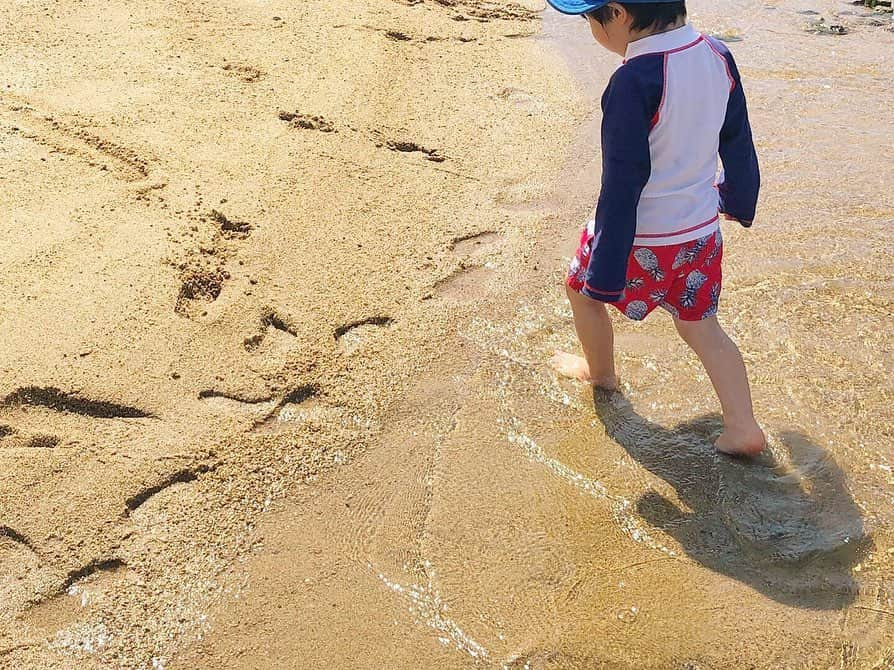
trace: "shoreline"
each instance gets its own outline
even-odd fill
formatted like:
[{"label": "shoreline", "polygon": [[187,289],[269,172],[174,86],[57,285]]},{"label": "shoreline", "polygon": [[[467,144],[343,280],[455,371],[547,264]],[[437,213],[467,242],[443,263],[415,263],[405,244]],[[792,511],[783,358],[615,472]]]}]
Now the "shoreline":
[{"label": "shoreline", "polygon": [[[0,257],[15,284],[0,282],[5,303],[0,446],[9,466],[2,496],[0,563],[18,579],[2,585],[0,667],[158,667],[356,666],[358,658],[378,667],[784,667],[803,662],[878,670],[893,658],[889,595],[894,512],[884,493],[894,455],[883,440],[891,392],[884,311],[894,297],[883,223],[894,219],[891,199],[846,152],[853,145],[869,166],[884,154],[845,91],[875,87],[882,108],[894,95],[863,50],[843,64],[802,34],[764,44],[753,38],[782,10],[794,26],[797,7],[722,5],[695,12],[753,26],[736,49],[769,178],[758,229],[730,230],[725,312],[756,381],[755,400],[779,464],[754,468],[715,459],[703,435],[716,407],[705,380],[666,320],[615,324],[628,406],[601,408],[582,386],[554,378],[543,364],[552,348],[573,346],[571,323],[559,289],[579,221],[598,188],[595,126],[571,127],[598,103],[598,91],[584,91],[522,9],[502,15],[484,2],[398,4],[383,1],[332,10],[274,5],[262,9],[207,7],[130,14],[118,6],[99,24],[96,4],[59,18],[93,40],[70,36],[16,82],[27,102],[2,100],[7,147],[35,181],[53,176],[52,207],[23,171],[9,173],[15,254]],[[140,30],[149,47],[131,62],[141,84],[126,86],[95,61],[116,48],[123,30]],[[793,519],[781,563],[764,558],[781,547],[764,534],[767,519]],[[835,528],[873,539],[869,555],[850,554]],[[31,344],[55,317],[68,327],[39,351]],[[87,83],[64,69],[73,52],[92,67]],[[833,199],[830,184],[847,177],[857,204]],[[635,440],[611,438],[606,426],[627,420]],[[821,142],[828,126],[842,137],[838,146]],[[716,637],[752,640],[750,645],[717,645]],[[601,55],[592,76],[612,68]],[[15,53],[2,71],[22,69]],[[841,565],[823,563],[830,546]]]}]

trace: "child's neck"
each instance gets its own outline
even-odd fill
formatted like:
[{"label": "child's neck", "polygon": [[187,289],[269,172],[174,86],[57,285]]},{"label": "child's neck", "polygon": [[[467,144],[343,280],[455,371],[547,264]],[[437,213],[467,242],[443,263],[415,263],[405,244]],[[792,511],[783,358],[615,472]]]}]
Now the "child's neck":
[{"label": "child's neck", "polygon": [[663,28],[657,30],[652,28],[648,28],[640,31],[631,31],[629,34],[628,44],[647,37],[672,31],[677,29],[686,25],[686,18],[681,18],[672,24]]}]

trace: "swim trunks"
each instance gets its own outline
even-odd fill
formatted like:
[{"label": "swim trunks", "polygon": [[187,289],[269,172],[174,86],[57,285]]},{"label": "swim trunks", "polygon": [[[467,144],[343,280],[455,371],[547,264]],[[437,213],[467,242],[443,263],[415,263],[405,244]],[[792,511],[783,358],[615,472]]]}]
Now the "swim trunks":
[{"label": "swim trunks", "polygon": [[[722,237],[719,229],[702,238],[678,244],[663,246],[634,246],[628,259],[625,289],[618,301],[610,303],[632,320],[642,320],[657,307],[663,308],[675,318],[685,321],[697,321],[714,316],[717,312],[722,283]],[[583,230],[579,247],[571,263],[566,282],[569,287],[578,292],[583,288],[594,243],[593,221]]]}]

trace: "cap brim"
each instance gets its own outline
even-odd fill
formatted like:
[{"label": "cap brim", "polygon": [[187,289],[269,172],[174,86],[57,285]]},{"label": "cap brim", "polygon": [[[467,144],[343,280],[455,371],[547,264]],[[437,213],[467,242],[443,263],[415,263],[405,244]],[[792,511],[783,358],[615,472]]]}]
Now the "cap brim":
[{"label": "cap brim", "polygon": [[579,15],[600,8],[607,4],[610,0],[593,1],[579,0],[547,0],[548,4],[561,13],[572,15]]}]

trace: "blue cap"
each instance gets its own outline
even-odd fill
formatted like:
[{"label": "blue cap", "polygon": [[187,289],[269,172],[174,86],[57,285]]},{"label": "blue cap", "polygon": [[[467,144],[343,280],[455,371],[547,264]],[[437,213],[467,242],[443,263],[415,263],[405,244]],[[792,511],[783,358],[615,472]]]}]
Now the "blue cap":
[{"label": "blue cap", "polygon": [[612,1],[621,1],[626,3],[665,2],[671,2],[675,0],[546,0],[550,5],[557,10],[565,14],[577,15],[586,13],[600,8]]},{"label": "blue cap", "polygon": [[571,15],[588,13],[607,4],[612,0],[546,0],[551,6],[560,12]]}]

